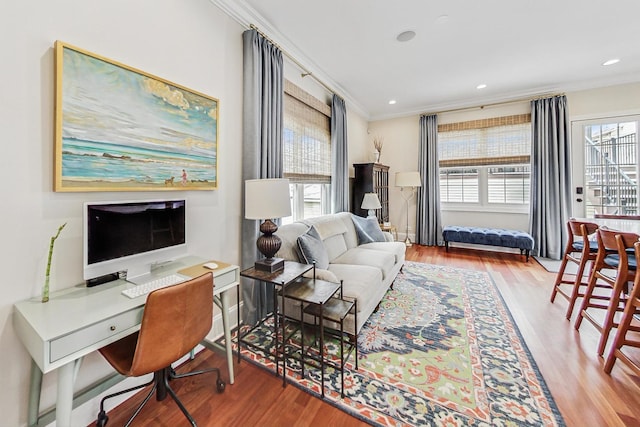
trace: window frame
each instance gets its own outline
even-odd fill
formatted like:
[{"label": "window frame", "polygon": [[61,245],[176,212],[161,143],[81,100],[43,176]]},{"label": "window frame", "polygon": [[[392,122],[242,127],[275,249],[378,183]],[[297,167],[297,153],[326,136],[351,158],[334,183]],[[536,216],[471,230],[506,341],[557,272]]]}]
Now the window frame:
[{"label": "window frame", "polygon": [[[447,159],[439,161],[439,181],[441,197],[440,203],[442,211],[469,211],[469,209],[479,212],[524,213],[529,213],[531,188],[531,169],[530,154],[510,154],[501,156],[477,158],[469,157],[457,159]],[[529,199],[522,203],[511,203],[489,202],[489,168],[528,167],[529,171]],[[455,201],[447,201],[442,198],[441,172],[447,169],[477,170],[478,200],[469,202]],[[480,139],[488,139],[488,129],[495,127],[501,127],[513,125],[522,125],[527,124],[530,128],[530,113],[510,116],[498,117],[471,121],[438,125],[438,134],[457,131],[477,131]]]},{"label": "window frame", "polygon": [[[320,175],[307,172],[303,170],[291,171],[284,171],[284,177],[290,179],[290,189],[292,208],[292,216],[282,220],[285,223],[311,218],[304,215],[305,209],[305,185],[320,185],[320,199],[321,215],[327,214],[331,212],[331,185],[332,179],[330,171],[330,164],[334,161],[331,157],[331,127],[330,123],[331,115],[331,107],[311,95],[289,81],[285,79],[285,92],[284,103],[293,98],[295,103],[302,104],[305,111],[312,111],[321,114],[327,119],[327,128],[325,129],[329,140],[321,142],[328,144],[329,148],[328,153],[329,171],[328,175]],[[288,121],[283,116],[283,125]],[[287,114],[286,106],[283,110],[283,114]],[[303,121],[311,116],[306,116]]]}]

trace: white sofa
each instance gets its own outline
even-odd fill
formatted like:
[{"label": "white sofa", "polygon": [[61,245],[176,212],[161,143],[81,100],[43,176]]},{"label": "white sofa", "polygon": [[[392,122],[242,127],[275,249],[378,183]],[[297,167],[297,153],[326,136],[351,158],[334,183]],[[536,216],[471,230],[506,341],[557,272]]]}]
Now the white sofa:
[{"label": "white sofa", "polygon": [[[316,278],[334,282],[343,281],[343,294],[346,299],[356,299],[358,309],[356,330],[359,332],[363,325],[376,308],[404,264],[406,245],[401,242],[394,242],[391,234],[380,231],[386,240],[359,244],[359,233],[362,237],[361,226],[357,230],[351,213],[341,211],[341,213],[326,215],[280,226],[276,234],[282,239],[282,246],[276,256],[292,261],[303,262],[308,260],[299,258],[298,238],[308,232],[312,225],[322,241],[321,246],[325,249],[328,262],[327,268],[316,268]],[[353,316],[348,316],[345,322],[345,331],[353,331],[354,321]],[[295,302],[287,301],[286,313],[299,313],[299,308],[294,308]],[[355,219],[361,222],[363,218],[359,217]]]}]

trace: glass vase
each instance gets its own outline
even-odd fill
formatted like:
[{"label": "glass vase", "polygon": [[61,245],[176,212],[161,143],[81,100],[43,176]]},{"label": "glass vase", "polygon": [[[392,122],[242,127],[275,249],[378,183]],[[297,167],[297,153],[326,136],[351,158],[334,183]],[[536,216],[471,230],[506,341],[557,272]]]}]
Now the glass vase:
[{"label": "glass vase", "polygon": [[49,294],[50,276],[46,274],[42,294],[42,302],[44,303],[49,301]]}]

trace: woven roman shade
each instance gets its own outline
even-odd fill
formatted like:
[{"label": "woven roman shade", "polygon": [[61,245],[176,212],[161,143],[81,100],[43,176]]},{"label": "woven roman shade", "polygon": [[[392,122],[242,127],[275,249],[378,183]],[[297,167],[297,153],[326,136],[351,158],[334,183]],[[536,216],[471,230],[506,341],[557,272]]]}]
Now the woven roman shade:
[{"label": "woven roman shade", "polygon": [[455,167],[522,164],[530,162],[531,138],[530,114],[517,115],[438,125],[439,167]]},{"label": "woven roman shade", "polygon": [[289,179],[293,183],[331,183],[331,158],[330,127],[331,107],[312,96],[289,81],[285,81],[284,112],[283,152],[284,164],[284,177]]}]

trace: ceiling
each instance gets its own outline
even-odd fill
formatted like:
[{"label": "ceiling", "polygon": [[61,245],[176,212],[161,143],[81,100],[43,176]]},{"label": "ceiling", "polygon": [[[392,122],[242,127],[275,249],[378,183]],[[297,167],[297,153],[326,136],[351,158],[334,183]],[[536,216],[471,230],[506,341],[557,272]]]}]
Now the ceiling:
[{"label": "ceiling", "polygon": [[[636,0],[495,0],[333,0],[312,1],[274,0],[210,0],[246,27],[253,24],[300,64],[303,72],[307,72],[347,100],[348,104],[371,120],[482,105],[555,93],[640,81],[640,1]],[[398,34],[408,30],[417,33],[411,41],[396,41]],[[616,65],[602,66],[602,62],[615,58],[621,59]],[[487,84],[485,89],[476,89],[479,84]]]}]

